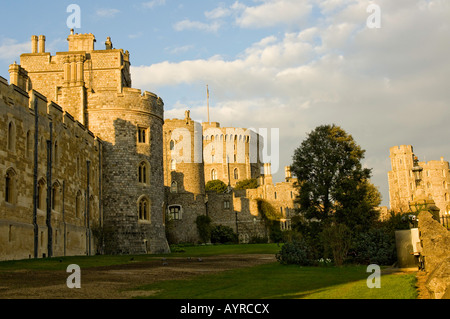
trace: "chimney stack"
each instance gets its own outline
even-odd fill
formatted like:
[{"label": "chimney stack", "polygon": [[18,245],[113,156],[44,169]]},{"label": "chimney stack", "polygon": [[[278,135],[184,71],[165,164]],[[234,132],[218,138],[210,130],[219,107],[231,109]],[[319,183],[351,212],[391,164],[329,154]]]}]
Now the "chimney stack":
[{"label": "chimney stack", "polygon": [[45,37],[44,35],[40,35],[39,38],[39,53],[44,53],[45,51]]},{"label": "chimney stack", "polygon": [[35,35],[34,34],[31,38],[31,53],[38,53],[38,37]]}]

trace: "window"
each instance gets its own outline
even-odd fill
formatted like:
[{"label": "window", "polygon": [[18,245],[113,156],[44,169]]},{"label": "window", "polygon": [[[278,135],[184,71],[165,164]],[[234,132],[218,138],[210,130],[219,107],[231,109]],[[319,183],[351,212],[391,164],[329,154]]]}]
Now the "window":
[{"label": "window", "polygon": [[445,193],[444,196],[444,200],[447,201],[449,200],[449,196],[448,193]]},{"label": "window", "polygon": [[176,170],[176,160],[174,159],[172,159],[171,164],[171,170]]},{"label": "window", "polygon": [[42,179],[38,182],[37,197],[37,208],[41,210],[46,210],[46,183],[44,179]]},{"label": "window", "polygon": [[11,204],[15,204],[15,179],[16,175],[13,169],[9,169],[6,174],[5,179],[5,201]]},{"label": "window", "polygon": [[274,199],[277,199],[277,192],[274,192]]},{"label": "window", "polygon": [[172,205],[174,206],[169,206],[169,217],[173,220],[180,220],[182,219],[181,212],[181,206],[177,205]]},{"label": "window", "polygon": [[149,220],[149,204],[148,199],[144,197],[138,203],[138,208],[139,220]]},{"label": "window", "polygon": [[78,191],[78,192],[76,196],[76,205],[75,210],[76,218],[81,218],[82,213],[82,196],[81,191]]},{"label": "window", "polygon": [[178,190],[177,183],[176,181],[172,181],[170,191],[172,193],[177,193]]},{"label": "window", "polygon": [[225,200],[223,204],[224,204],[224,209],[230,209],[230,201],[229,200]]},{"label": "window", "polygon": [[52,187],[52,191],[51,206],[52,210],[59,211],[60,209],[60,187],[58,183],[54,183]]},{"label": "window", "polygon": [[141,162],[138,169],[138,177],[139,183],[147,184],[148,182],[148,175],[149,171],[148,168],[148,164],[145,162]]},{"label": "window", "polygon": [[145,128],[139,127],[138,130],[138,143],[147,143],[147,129]]},{"label": "window", "polygon": [[214,169],[212,169],[211,172],[211,180],[217,180],[217,171]]},{"label": "window", "polygon": [[235,168],[234,171],[234,179],[237,179],[235,180],[239,179],[239,172],[237,168]]},{"label": "window", "polygon": [[16,134],[15,127],[13,123],[14,122],[10,122],[8,126],[8,138],[7,140],[8,144],[7,146],[9,151],[14,152],[15,150],[15,144]]},{"label": "window", "polygon": [[170,149],[171,151],[175,149],[174,148],[175,143],[172,139],[170,142]]}]

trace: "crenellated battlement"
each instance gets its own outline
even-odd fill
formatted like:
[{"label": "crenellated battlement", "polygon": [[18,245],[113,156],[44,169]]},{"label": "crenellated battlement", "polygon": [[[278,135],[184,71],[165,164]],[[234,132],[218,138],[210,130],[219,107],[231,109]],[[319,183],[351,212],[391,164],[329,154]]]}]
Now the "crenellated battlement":
[{"label": "crenellated battlement", "polygon": [[96,145],[101,141],[81,123],[76,120],[70,113],[64,111],[62,107],[53,101],[49,101],[46,96],[34,90],[28,92],[13,84],[9,84],[7,80],[0,76],[0,101],[4,104],[14,109],[21,108],[20,113],[24,113],[23,111],[29,111],[25,113],[30,117],[29,119],[23,119],[23,121],[30,121],[31,117],[34,117],[35,111],[35,101],[37,100],[38,113],[40,117],[51,120],[56,125],[62,124],[66,128],[75,136],[84,138],[89,144]]}]

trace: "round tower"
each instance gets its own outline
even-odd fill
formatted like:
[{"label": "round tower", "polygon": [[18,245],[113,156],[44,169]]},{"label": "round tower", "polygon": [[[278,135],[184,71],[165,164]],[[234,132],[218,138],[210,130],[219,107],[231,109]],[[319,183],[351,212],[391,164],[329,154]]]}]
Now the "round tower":
[{"label": "round tower", "polygon": [[205,194],[204,169],[202,158],[202,129],[201,124],[192,120],[189,115],[189,111],[186,111],[184,119],[169,119],[164,122],[164,169],[165,167],[164,182],[165,186],[170,187],[172,193],[182,193]]},{"label": "round tower", "polygon": [[167,252],[169,249],[165,235],[163,215],[164,191],[163,168],[163,101],[152,93],[146,92],[142,94],[140,90],[124,88],[121,94],[114,91],[104,91],[97,94],[96,98],[104,103],[88,108],[89,126],[104,142],[103,161],[103,190],[104,221],[106,241],[106,253],[113,254],[130,254]]}]

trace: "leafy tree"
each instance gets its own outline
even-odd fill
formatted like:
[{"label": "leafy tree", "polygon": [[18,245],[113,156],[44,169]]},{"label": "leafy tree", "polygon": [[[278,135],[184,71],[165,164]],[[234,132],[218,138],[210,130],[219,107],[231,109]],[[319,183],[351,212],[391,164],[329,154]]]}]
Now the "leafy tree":
[{"label": "leafy tree", "polygon": [[252,178],[253,179],[247,179],[237,182],[235,188],[236,190],[249,189],[254,189],[258,187],[258,183],[256,179]]},{"label": "leafy tree", "polygon": [[208,191],[219,193],[223,193],[227,190],[227,186],[223,181],[219,180],[210,180],[212,181],[208,181],[205,187],[205,189],[208,193]]},{"label": "leafy tree", "polygon": [[296,201],[300,206],[298,212],[304,215],[307,220],[315,218],[322,223],[329,224],[335,218],[341,223],[348,224],[349,228],[370,222],[374,219],[375,213],[373,209],[377,201],[374,190],[368,181],[371,174],[371,169],[363,168],[361,163],[365,152],[354,140],[352,136],[335,124],[319,126],[311,132],[294,153],[291,169],[298,179],[299,194]]}]

